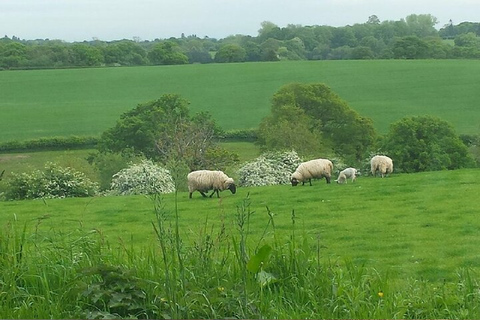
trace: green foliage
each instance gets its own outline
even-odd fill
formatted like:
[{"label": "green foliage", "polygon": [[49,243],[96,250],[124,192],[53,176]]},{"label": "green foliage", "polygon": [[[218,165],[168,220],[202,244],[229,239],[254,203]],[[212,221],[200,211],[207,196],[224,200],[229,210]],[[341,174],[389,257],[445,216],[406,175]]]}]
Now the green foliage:
[{"label": "green foliage", "polygon": [[[212,150],[219,149],[214,139],[221,135],[221,129],[217,126],[209,113],[201,112],[193,116],[189,115],[188,101],[175,94],[165,94],[160,99],[139,105],[131,111],[123,114],[117,122],[116,126],[103,133],[99,145],[99,151],[104,152],[122,152],[126,150],[132,150],[134,154],[142,154],[148,158],[157,160],[165,163],[172,159],[181,159],[193,170],[211,165],[218,152]],[[229,157],[224,163],[229,163]]]},{"label": "green foliage", "polygon": [[402,38],[396,39],[392,49],[394,54],[394,58],[399,59],[422,59],[427,58],[428,46],[426,42],[416,36],[408,36]]},{"label": "green foliage", "polygon": [[175,187],[174,182],[170,173],[167,169],[161,167],[148,160],[144,160],[137,164],[133,164],[113,175],[110,192],[114,195],[131,195],[144,194],[167,193],[171,193],[175,191]]},{"label": "green foliage", "polygon": [[120,266],[101,265],[88,268],[83,271],[84,278],[92,278],[91,282],[88,286],[82,293],[83,303],[86,307],[82,312],[86,319],[104,319],[142,317],[149,313],[145,310],[146,298],[146,294],[141,285],[139,280],[131,270],[126,270]]},{"label": "green foliage", "polygon": [[390,131],[385,139],[383,147],[394,161],[395,170],[401,172],[414,172],[462,168],[472,166],[473,162],[466,146],[456,134],[453,128],[448,122],[433,116],[414,116],[404,118],[392,124]]},{"label": "green foliage", "polygon": [[[308,148],[308,143],[312,144],[309,153],[314,154],[326,150],[321,150],[318,144],[320,132],[322,136],[322,143],[328,146],[336,153],[347,159],[357,161],[361,159],[366,151],[374,144],[375,131],[371,120],[361,116],[348,106],[346,102],[333,92],[327,85],[319,83],[307,84],[292,83],[284,86],[274,94],[272,105],[272,117],[266,118],[260,126],[259,139],[268,149],[270,140],[274,142],[273,147],[280,142],[272,139],[273,133],[268,131],[268,126],[274,126],[274,122],[280,122],[278,129],[285,131],[276,133],[286,138],[283,147],[298,148]],[[297,135],[297,139],[304,139],[306,140],[288,141]]]},{"label": "green foliage", "polygon": [[223,133],[222,137],[222,141],[256,141],[258,133],[257,134],[257,129],[234,129],[232,130],[228,130]]},{"label": "green foliage", "polygon": [[169,65],[188,64],[188,57],[180,51],[180,49],[176,43],[171,41],[167,41],[165,42],[156,44],[151,51],[148,52],[148,57],[151,62],[156,65]]},{"label": "green foliage", "polygon": [[68,167],[64,168],[55,163],[47,162],[45,166],[44,170],[35,170],[30,173],[14,173],[8,182],[8,188],[5,194],[5,198],[9,200],[16,200],[44,198],[86,197],[93,196],[98,192],[98,185],[86,178],[84,174]]},{"label": "green foliage", "polygon": [[264,153],[253,161],[245,163],[238,171],[239,179],[238,184],[241,186],[262,186],[284,184],[290,183],[291,175],[302,161],[295,151],[283,152],[279,151],[273,152],[269,151]]},{"label": "green foliage", "polygon": [[223,46],[222,46],[215,55],[214,61],[220,63],[221,63],[244,62],[246,58],[246,53],[245,49],[244,49],[238,45],[234,44],[227,44]]},{"label": "green foliage", "polygon": [[321,125],[319,121],[307,116],[302,108],[294,105],[285,105],[276,109],[275,112],[263,119],[259,126],[258,133],[258,138],[257,142],[263,151],[270,150],[283,150],[294,149],[303,155],[313,154],[322,149],[324,140],[321,133],[318,129]]},{"label": "green foliage", "polygon": [[111,184],[113,175],[118,172],[127,167],[133,162],[139,162],[142,158],[134,155],[133,153],[128,150],[123,150],[125,151],[121,153],[105,152],[100,152],[96,151],[89,154],[87,159],[90,164],[94,169],[98,177],[99,181],[100,189],[105,190],[110,189]]}]

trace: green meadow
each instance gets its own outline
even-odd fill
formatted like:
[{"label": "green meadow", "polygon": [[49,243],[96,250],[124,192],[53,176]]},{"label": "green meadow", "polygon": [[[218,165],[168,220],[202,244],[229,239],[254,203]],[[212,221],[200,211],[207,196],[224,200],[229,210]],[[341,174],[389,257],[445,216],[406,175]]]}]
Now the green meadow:
[{"label": "green meadow", "polygon": [[[186,191],[158,196],[132,196],[0,201],[0,318],[346,318],[406,319],[435,318],[480,319],[479,251],[480,225],[477,196],[480,192],[480,169],[457,170],[391,175],[384,179],[363,175],[344,185],[317,180],[310,186],[239,187],[235,195],[225,190],[219,198],[202,198],[198,192],[190,200]],[[372,118],[379,133],[386,133],[391,123],[405,116],[432,114],[450,122],[460,134],[478,134],[479,130],[480,66],[475,60],[393,61],[313,61],[118,68],[109,68],[0,72],[1,142],[42,137],[80,135],[95,136],[113,125],[120,115],[140,103],[158,98],[165,93],[178,93],[191,102],[192,112],[209,110],[225,130],[254,128],[269,111],[271,97],[282,85],[292,82],[324,82],[362,115]],[[0,154],[0,169],[6,173],[0,184],[0,193],[4,191],[11,172],[26,172],[40,168],[49,160],[74,168],[94,179],[96,174],[85,158],[94,150],[63,150]],[[223,142],[224,147],[238,154],[242,163],[259,155],[259,147],[247,142]]]},{"label": "green meadow", "polygon": [[[249,228],[251,249],[258,246],[262,233],[267,232],[262,242],[274,244],[273,231],[269,226],[269,210],[273,215],[276,238],[287,242],[293,228],[310,239],[312,244],[320,243],[320,255],[322,262],[351,260],[355,265],[364,265],[390,275],[395,280],[410,278],[425,279],[434,282],[453,281],[458,271],[463,268],[478,268],[480,261],[478,246],[480,239],[480,225],[478,204],[473,199],[480,191],[480,171],[475,169],[395,175],[387,178],[359,177],[355,183],[326,185],[325,180],[314,181],[313,186],[278,186],[239,188],[235,196],[225,190],[219,198],[202,198],[199,193],[195,193],[193,199],[188,199],[188,192],[162,195],[162,206],[169,224],[174,224],[177,212],[180,234],[186,246],[192,246],[203,230],[226,228],[226,235],[236,234],[235,216],[247,197],[251,214]],[[112,247],[118,247],[123,244],[145,249],[156,243],[156,236],[152,224],[155,220],[154,200],[146,196],[124,196],[115,197],[74,198],[0,202],[0,221],[3,226],[14,221],[19,225],[26,224],[28,237],[47,237],[51,232],[70,233],[80,228],[86,231],[97,230],[107,239]]]},{"label": "green meadow", "polygon": [[480,65],[475,60],[418,60],[410,61],[388,60],[372,61],[296,61],[272,63],[253,63],[142,67],[73,69],[21,71],[0,71],[0,111],[2,119],[2,131],[0,141],[21,140],[42,137],[79,135],[96,136],[113,125],[122,113],[134,108],[137,104],[155,99],[166,93],[178,93],[191,102],[191,112],[208,110],[213,114],[219,125],[226,130],[235,129],[255,128],[264,116],[269,113],[271,96],[283,85],[293,82],[322,82],[329,86],[354,109],[363,115],[372,118],[379,133],[385,133],[391,123],[407,115],[435,115],[452,123],[459,133],[476,134],[480,130],[478,106],[479,97]]}]

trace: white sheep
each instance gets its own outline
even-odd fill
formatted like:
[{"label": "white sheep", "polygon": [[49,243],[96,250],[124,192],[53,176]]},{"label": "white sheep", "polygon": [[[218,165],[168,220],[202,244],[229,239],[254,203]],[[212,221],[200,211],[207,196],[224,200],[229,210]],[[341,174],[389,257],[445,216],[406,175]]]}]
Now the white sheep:
[{"label": "white sheep", "polygon": [[356,178],[360,173],[357,169],[353,168],[346,168],[340,172],[338,177],[335,181],[340,184],[345,183],[347,183],[347,179],[351,177],[351,181],[354,182]]},{"label": "white sheep", "polygon": [[291,182],[292,186],[296,186],[301,181],[303,186],[307,180],[312,186],[311,179],[316,178],[320,179],[324,177],[326,178],[327,184],[329,184],[331,180],[331,176],[333,171],[333,164],[330,160],[326,159],[316,159],[301,163],[291,177]]},{"label": "white sheep", "polygon": [[199,191],[204,198],[208,196],[204,193],[213,189],[213,191],[210,195],[211,198],[216,191],[218,197],[219,199],[219,191],[222,191],[228,189],[234,194],[236,193],[236,186],[233,179],[227,176],[224,172],[220,171],[201,170],[190,172],[187,176],[188,185],[189,193],[189,198],[192,198],[192,193],[195,191]]},{"label": "white sheep", "polygon": [[382,178],[386,176],[388,174],[393,172],[393,163],[392,159],[386,156],[378,155],[377,155],[372,158],[370,162],[371,166],[371,172],[374,177],[376,176],[376,172],[378,171],[381,175]]}]

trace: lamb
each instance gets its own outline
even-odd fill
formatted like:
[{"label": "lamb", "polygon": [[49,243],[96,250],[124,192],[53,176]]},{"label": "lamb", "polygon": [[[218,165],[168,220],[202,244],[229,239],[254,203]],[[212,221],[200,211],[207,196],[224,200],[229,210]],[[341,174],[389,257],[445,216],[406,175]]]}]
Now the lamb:
[{"label": "lamb", "polygon": [[191,172],[187,175],[189,194],[189,198],[192,198],[192,193],[195,191],[199,191],[204,198],[208,196],[204,193],[213,189],[213,192],[209,195],[210,199],[216,191],[217,195],[217,198],[219,198],[219,191],[222,191],[228,189],[234,194],[236,193],[236,186],[233,179],[227,176],[224,172],[220,171],[201,170]]},{"label": "lamb", "polygon": [[346,168],[340,172],[338,177],[335,181],[340,184],[345,183],[347,183],[347,179],[351,177],[351,181],[354,182],[356,178],[356,176],[360,174],[360,173],[357,169],[353,168]]},{"label": "lamb", "polygon": [[328,185],[331,181],[331,177],[333,170],[333,164],[330,160],[326,159],[315,159],[305,162],[301,163],[291,177],[291,182],[292,186],[296,186],[301,181],[303,186],[307,180],[309,182],[312,187],[311,179],[316,178],[320,179],[325,177]]},{"label": "lamb", "polygon": [[371,172],[374,177],[376,176],[376,172],[379,171],[379,174],[380,172],[382,178],[386,176],[388,174],[393,172],[393,163],[392,159],[386,156],[378,155],[377,155],[372,158],[370,162],[371,166]]}]

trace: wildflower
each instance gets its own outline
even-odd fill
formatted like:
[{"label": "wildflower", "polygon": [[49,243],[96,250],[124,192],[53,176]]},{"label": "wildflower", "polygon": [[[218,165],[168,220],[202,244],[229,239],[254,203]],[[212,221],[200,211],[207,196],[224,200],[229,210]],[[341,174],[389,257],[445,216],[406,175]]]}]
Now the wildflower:
[{"label": "wildflower", "polygon": [[379,291],[378,294],[379,297],[382,298],[383,298],[384,294],[383,291]]},{"label": "wildflower", "polygon": [[225,288],[223,287],[219,287],[217,288],[219,292],[224,292]]}]

